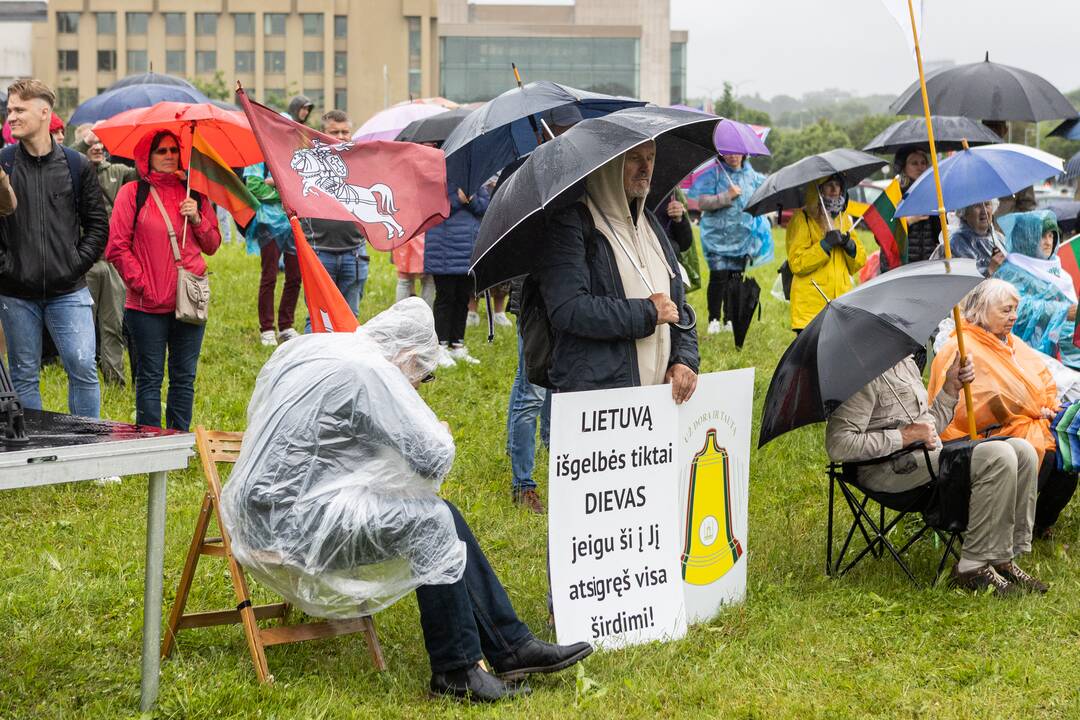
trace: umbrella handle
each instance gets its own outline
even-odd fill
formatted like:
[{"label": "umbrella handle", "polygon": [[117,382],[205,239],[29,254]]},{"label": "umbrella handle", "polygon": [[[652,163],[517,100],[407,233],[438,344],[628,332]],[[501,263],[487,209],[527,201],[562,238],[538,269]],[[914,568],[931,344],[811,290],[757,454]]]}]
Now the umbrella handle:
[{"label": "umbrella handle", "polygon": [[697,322],[696,313],[690,303],[684,300],[683,307],[689,318],[688,324],[676,323],[671,323],[671,325],[677,329],[685,331],[693,330],[696,326]]}]

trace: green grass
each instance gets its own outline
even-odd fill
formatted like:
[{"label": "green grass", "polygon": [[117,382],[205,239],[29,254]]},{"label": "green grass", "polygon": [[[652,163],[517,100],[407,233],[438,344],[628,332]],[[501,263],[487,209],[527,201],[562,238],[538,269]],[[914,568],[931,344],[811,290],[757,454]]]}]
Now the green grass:
[{"label": "green grass", "polygon": [[[1054,585],[1049,596],[1006,602],[939,589],[915,589],[891,564],[869,562],[839,581],[823,575],[826,493],[820,425],[785,436],[753,456],[751,475],[748,600],[677,641],[596,654],[574,671],[534,679],[531,698],[495,707],[475,708],[425,698],[428,669],[414,599],[406,598],[376,618],[390,671],[375,673],[359,636],[269,649],[275,685],[258,686],[239,627],[186,631],[173,658],[163,664],[158,718],[413,718],[425,716],[551,718],[561,716],[637,718],[1080,718],[1080,564],[1069,552],[1078,527],[1076,511],[1065,511],[1056,543],[1040,542],[1026,566]],[[100,488],[87,483],[5,492],[0,502],[0,718],[104,718],[136,716],[138,703],[145,499],[144,478],[129,478],[120,486]],[[443,491],[467,516],[526,623],[545,635],[545,523],[509,503],[509,464],[504,454],[506,402],[516,358],[513,333],[502,329],[492,345],[484,343],[485,328],[469,328],[469,348],[484,363],[477,368],[445,371],[422,394],[455,431],[459,457]],[[194,420],[209,427],[241,430],[256,373],[271,351],[258,345],[255,300],[259,262],[232,245],[212,259],[214,298],[199,373]],[[764,289],[764,321],[753,325],[745,350],[736,353],[729,334],[700,338],[703,371],[757,367],[755,424],[772,369],[790,339],[786,307],[768,295],[777,263],[754,271]],[[170,606],[204,487],[195,462],[169,479],[165,595]],[[209,609],[233,605],[228,577],[219,559],[204,558],[189,607]],[[394,276],[385,256],[376,253],[362,308],[365,319],[392,301]],[[53,411],[66,409],[65,374],[55,366],[44,371],[44,404]],[[105,389],[102,415],[119,420],[133,419],[133,391]],[[914,553],[925,577],[934,564],[934,554],[926,544]],[[546,455],[537,462],[541,489],[546,486]],[[700,318],[706,318],[703,291],[693,295]]]}]

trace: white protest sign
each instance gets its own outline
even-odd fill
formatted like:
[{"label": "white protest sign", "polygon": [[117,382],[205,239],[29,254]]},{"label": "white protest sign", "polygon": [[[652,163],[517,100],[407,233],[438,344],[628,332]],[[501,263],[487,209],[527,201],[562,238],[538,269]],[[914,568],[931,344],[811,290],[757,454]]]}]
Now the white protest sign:
[{"label": "white protest sign", "polygon": [[655,640],[678,638],[686,633],[686,618],[679,567],[678,508],[675,449],[677,413],[669,385],[638,388],[555,394],[552,399],[551,444],[549,475],[549,549],[554,612],[559,643],[586,641],[609,648]]}]

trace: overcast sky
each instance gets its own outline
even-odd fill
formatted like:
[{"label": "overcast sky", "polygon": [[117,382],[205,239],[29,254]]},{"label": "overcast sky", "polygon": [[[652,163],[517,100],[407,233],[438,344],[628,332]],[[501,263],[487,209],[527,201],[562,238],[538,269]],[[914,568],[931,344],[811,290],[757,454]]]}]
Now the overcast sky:
[{"label": "overcast sky", "polygon": [[[863,94],[880,93],[897,94],[917,78],[916,66],[898,26],[879,0],[671,0],[671,28],[689,30],[688,81],[690,97],[720,96],[724,80],[738,85],[737,93],[770,98],[781,93],[798,97],[808,91],[835,87]],[[925,61],[950,59],[959,64],[981,60],[988,49],[992,60],[1038,73],[1065,92],[1080,87],[1080,54],[1077,39],[1080,28],[1080,0],[923,0],[923,34],[919,37]]]}]

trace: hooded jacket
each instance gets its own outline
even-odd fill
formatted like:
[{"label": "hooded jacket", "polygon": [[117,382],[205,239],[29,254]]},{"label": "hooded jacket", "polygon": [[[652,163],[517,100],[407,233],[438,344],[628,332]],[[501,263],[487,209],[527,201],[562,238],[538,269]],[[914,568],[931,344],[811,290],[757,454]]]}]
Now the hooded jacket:
[{"label": "hooded jacket", "polygon": [[[120,188],[114,206],[105,256],[116,268],[127,287],[125,308],[160,315],[174,312],[177,283],[177,270],[165,221],[152,197],[148,197],[140,209],[138,218],[134,217],[138,182],[131,182]],[[184,269],[201,276],[208,271],[202,253],[215,254],[220,244],[220,235],[215,211],[211,202],[204,198],[199,203],[201,222],[197,225],[188,224],[185,239],[183,218],[178,209],[186,194],[186,186],[179,176],[149,170],[149,152],[155,133],[147,133],[136,146],[134,153],[138,175],[157,191],[172,223]]]},{"label": "hooded jacket", "polygon": [[[856,251],[854,257],[839,246],[826,250],[821,243],[827,231],[806,210],[818,204],[819,181],[807,185],[804,207],[794,212],[787,225],[787,259],[793,276],[790,296],[792,329],[803,329],[826,305],[825,299],[813,283],[831,300],[849,291],[853,286],[851,276],[866,264],[866,250],[857,235],[852,233]],[[834,228],[846,232],[854,223],[845,210],[833,220]]]},{"label": "hooded jacket", "polygon": [[[20,142],[16,147],[10,182],[17,200],[15,212],[0,219],[0,295],[36,300],[48,299],[72,293],[85,287],[84,275],[100,257],[108,236],[108,220],[101,190],[91,163],[81,156],[78,187],[73,188],[68,163],[63,150],[54,141],[51,151],[40,157],[29,155]],[[76,192],[79,198],[77,214],[74,196]]]},{"label": "hooded jacket", "polygon": [[490,195],[487,187],[481,187],[468,203],[461,203],[456,186],[449,189],[450,216],[440,224],[426,231],[424,251],[424,271],[429,274],[450,275],[468,275],[471,256],[482,218],[486,211],[490,200]]},{"label": "hooded jacket", "polygon": [[729,166],[721,159],[712,167],[705,171],[695,180],[688,193],[688,197],[696,199],[708,195],[726,196],[733,183],[740,188],[741,194],[729,204],[718,209],[703,212],[700,223],[702,249],[711,270],[743,269],[758,252],[762,228],[767,226],[767,219],[750,215],[743,211],[749,200],[764,181],[764,176],[753,169],[748,158],[744,158],[742,166],[737,170]]},{"label": "hooded jacket", "polygon": [[[287,113],[290,118],[296,122],[307,125],[307,121],[311,119],[311,111],[314,107],[314,103],[306,95],[298,94],[291,99],[287,108]],[[309,108],[309,115],[303,120],[299,120],[299,111],[305,107]]]}]

